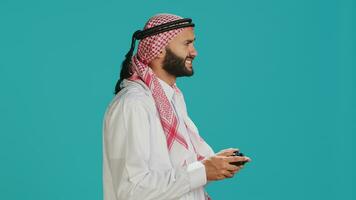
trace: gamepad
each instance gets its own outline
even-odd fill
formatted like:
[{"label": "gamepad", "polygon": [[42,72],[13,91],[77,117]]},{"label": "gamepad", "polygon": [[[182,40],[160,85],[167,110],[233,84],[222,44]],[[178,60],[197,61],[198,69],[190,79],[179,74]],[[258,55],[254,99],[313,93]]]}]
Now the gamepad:
[{"label": "gamepad", "polygon": [[[237,166],[243,165],[248,161],[240,161],[236,162],[231,162],[230,164]],[[245,155],[242,153],[237,151],[236,150],[232,156],[239,156],[243,157]]]}]

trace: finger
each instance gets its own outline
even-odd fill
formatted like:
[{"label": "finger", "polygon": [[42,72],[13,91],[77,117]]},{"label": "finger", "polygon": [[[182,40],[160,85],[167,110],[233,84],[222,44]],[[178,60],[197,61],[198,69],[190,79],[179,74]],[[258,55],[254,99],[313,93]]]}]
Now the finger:
[{"label": "finger", "polygon": [[251,162],[252,160],[252,159],[246,156],[244,157],[248,159],[247,163],[248,162]]},{"label": "finger", "polygon": [[228,148],[230,149],[225,149],[219,152],[217,155],[224,156],[229,156],[234,155],[232,154],[236,151],[239,151],[239,149],[235,148]]},{"label": "finger", "polygon": [[234,170],[228,170],[233,174],[237,173],[240,169],[241,168],[239,168],[238,168]]},{"label": "finger", "polygon": [[223,175],[227,178],[232,178],[234,175],[235,174],[227,170],[225,171],[224,171]]},{"label": "finger", "polygon": [[248,162],[251,160],[247,157],[235,156],[232,156],[228,157],[224,157],[224,159],[225,161],[230,163],[232,162],[236,162],[243,161]]},{"label": "finger", "polygon": [[239,166],[237,171],[241,171],[239,170],[243,169],[244,165],[241,165]]},{"label": "finger", "polygon": [[222,180],[226,178],[222,173],[220,176],[219,174],[216,178],[216,180]]},{"label": "finger", "polygon": [[237,168],[236,171],[237,171],[241,170],[244,166],[245,165],[240,165],[235,167]]},{"label": "finger", "polygon": [[238,166],[240,167],[236,167],[236,169],[232,171],[230,171],[231,173],[235,174],[241,170],[244,166],[242,165]]},{"label": "finger", "polygon": [[239,169],[239,167],[230,163],[226,163],[228,164],[225,166],[225,170],[226,169],[230,171],[234,171]]},{"label": "finger", "polygon": [[230,171],[231,173],[235,175],[235,174],[239,172],[240,169],[234,171]]}]

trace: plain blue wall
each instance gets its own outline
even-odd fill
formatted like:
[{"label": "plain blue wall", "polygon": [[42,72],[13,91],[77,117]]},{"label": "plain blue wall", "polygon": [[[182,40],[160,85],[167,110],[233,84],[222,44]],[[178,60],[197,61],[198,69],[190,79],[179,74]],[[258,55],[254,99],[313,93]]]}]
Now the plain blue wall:
[{"label": "plain blue wall", "polygon": [[206,1],[119,1],[97,0],[20,1],[0,0],[0,199],[72,200],[77,199],[96,200],[102,198],[101,157],[102,118],[107,105],[113,96],[112,92],[118,76],[120,63],[129,48],[131,35],[136,30],[142,28],[147,19],[156,13],[167,12],[193,18],[196,25],[196,46],[199,53],[195,63],[195,76],[177,81],[185,94],[189,113],[200,129],[200,133],[216,151],[224,148],[237,147],[254,160],[232,179],[211,183],[207,188],[213,199],[285,200],[315,199],[326,200],[339,199],[352,200],[355,177],[354,143],[355,123],[355,0],[292,0]]}]

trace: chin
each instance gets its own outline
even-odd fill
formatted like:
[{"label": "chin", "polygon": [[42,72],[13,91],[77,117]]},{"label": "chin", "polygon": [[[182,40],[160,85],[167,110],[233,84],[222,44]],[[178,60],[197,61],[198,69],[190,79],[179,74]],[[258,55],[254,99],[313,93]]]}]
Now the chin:
[{"label": "chin", "polygon": [[186,68],[186,74],[184,75],[188,76],[188,77],[193,75],[194,73],[194,71],[192,67],[190,68]]},{"label": "chin", "polygon": [[190,71],[193,70],[193,66],[192,65],[188,66],[186,64],[185,68]]}]

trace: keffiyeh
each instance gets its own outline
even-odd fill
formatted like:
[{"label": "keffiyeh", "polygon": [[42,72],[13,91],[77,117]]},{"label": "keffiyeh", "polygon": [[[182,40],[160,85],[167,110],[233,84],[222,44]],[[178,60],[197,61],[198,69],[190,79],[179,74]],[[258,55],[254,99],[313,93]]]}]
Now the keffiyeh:
[{"label": "keffiyeh", "polygon": [[[140,41],[137,52],[131,59],[131,70],[133,74],[129,79],[135,81],[142,80],[150,90],[154,99],[160,118],[161,123],[166,137],[167,145],[173,165],[185,165],[187,157],[189,156],[188,146],[187,142],[184,138],[178,131],[178,119],[157,77],[148,65],[174,37],[178,35],[185,28],[178,28],[147,37]],[[205,142],[199,135],[195,126],[190,120],[186,119],[185,121],[185,125],[189,133],[195,152],[197,156],[197,160],[201,160],[210,154],[211,150]],[[144,28],[144,30],[166,23],[182,19],[182,17],[170,14],[159,14],[149,19]],[[179,89],[175,84],[174,89],[179,92],[181,99],[183,97]]]}]

